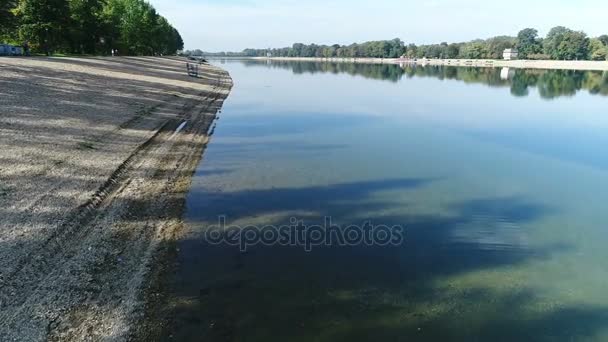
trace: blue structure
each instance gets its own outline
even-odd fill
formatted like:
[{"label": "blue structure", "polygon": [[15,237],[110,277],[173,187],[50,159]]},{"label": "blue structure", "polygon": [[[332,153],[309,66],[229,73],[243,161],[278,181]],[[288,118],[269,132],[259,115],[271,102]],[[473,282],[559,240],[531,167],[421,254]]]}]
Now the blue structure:
[{"label": "blue structure", "polygon": [[19,56],[23,55],[23,48],[19,46],[15,46],[6,44],[0,44],[0,56]]}]

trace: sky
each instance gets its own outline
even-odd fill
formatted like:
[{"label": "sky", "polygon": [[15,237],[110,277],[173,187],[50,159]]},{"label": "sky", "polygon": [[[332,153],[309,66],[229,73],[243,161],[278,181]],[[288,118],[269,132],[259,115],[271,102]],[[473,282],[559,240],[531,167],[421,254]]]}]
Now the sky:
[{"label": "sky", "polygon": [[543,37],[552,27],[560,25],[585,32],[591,36],[608,34],[607,18],[608,0],[510,0],[506,1],[476,0],[315,0],[149,0],[161,15],[165,16],[180,32],[185,42],[185,49],[200,49],[207,52],[228,51],[241,51],[246,48],[274,48],[290,46],[294,43],[340,44],[345,45],[357,42],[400,38],[407,43],[425,44],[446,42],[460,42],[499,35],[516,35],[519,30],[528,27],[537,28]]}]

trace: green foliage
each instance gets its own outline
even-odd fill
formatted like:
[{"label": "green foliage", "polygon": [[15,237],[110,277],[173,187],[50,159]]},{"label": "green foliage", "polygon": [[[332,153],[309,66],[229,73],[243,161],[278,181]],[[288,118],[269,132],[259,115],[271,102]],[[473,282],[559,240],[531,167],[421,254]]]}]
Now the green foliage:
[{"label": "green foliage", "polygon": [[117,49],[120,51],[126,51],[122,45],[120,40],[122,32],[122,14],[125,10],[125,5],[126,1],[122,0],[106,0],[100,18],[103,29],[105,45],[106,50]]},{"label": "green foliage", "polygon": [[[539,38],[537,29],[529,28],[521,30],[516,37],[506,36],[498,36],[483,40],[477,40],[461,43],[446,43],[422,45],[410,44],[406,45],[399,39],[366,42],[360,44],[354,43],[350,45],[322,45],[297,43],[290,47],[275,49],[246,49],[241,52],[224,52],[208,55],[227,56],[265,57],[269,53],[275,57],[369,58],[396,58],[403,56],[410,58],[473,59],[502,59],[504,49],[517,48],[522,59],[564,59],[575,60],[591,59],[600,60],[606,51],[599,48],[597,41],[601,42],[604,46],[608,45],[608,35],[601,36],[591,45],[585,33],[571,30],[565,27],[560,26],[552,29],[545,39]],[[185,54],[192,54],[190,50]]]},{"label": "green foliage", "polygon": [[129,54],[144,55],[153,54],[157,41],[148,41],[148,37],[152,36],[158,39],[158,15],[153,7],[146,2],[133,0],[126,0],[122,15],[121,28],[121,35],[120,37],[122,45],[126,48]]},{"label": "green foliage", "polygon": [[589,46],[590,40],[584,32],[580,31],[572,31],[565,34],[564,38],[559,47],[559,54],[563,59],[570,60],[583,60],[587,58],[589,53]]},{"label": "green foliage", "polygon": [[483,58],[490,59],[501,59],[503,55],[504,50],[507,49],[514,48],[517,43],[517,39],[513,37],[507,36],[498,36],[486,40],[484,43],[485,54]]},{"label": "green foliage", "polygon": [[543,42],[543,47],[546,54],[551,56],[551,58],[556,59],[561,59],[558,52],[559,46],[563,40],[565,34],[570,31],[572,31],[562,26],[558,26],[551,29],[547,36]]},{"label": "green foliage", "polygon": [[446,58],[453,59],[458,57],[460,53],[460,45],[455,43],[454,43],[447,45],[446,54]]},{"label": "green foliage", "polygon": [[544,49],[546,54],[550,55],[553,59],[564,60],[573,60],[586,59],[589,54],[589,40],[584,32],[571,30],[562,26],[552,28],[544,41]]},{"label": "green foliage", "polygon": [[531,28],[526,28],[518,33],[516,46],[519,52],[520,58],[525,59],[532,55],[538,54],[542,52],[542,46],[541,42],[538,38],[538,30]]},{"label": "green foliage", "polygon": [[[330,46],[313,44],[307,45],[300,43],[293,44],[293,46],[288,48],[272,49],[246,49],[239,53],[224,53],[219,55],[240,55],[250,57],[265,57],[269,53],[276,57],[319,57],[323,58],[344,57],[392,58],[397,58],[402,56],[406,51],[404,44],[400,39],[396,38],[392,40],[366,42],[362,44],[352,44],[348,46],[343,46],[336,44]],[[186,54],[191,53],[187,51]]]},{"label": "green foliage", "polygon": [[550,60],[551,58],[552,57],[548,55],[543,53],[540,53],[536,54],[529,54],[527,57],[527,59],[532,60]]},{"label": "green foliage", "polygon": [[67,0],[22,0],[16,12],[20,22],[18,30],[19,38],[23,41],[28,41],[33,47],[46,52],[51,52],[56,49],[63,49],[65,45],[65,38],[69,28],[69,5]]},{"label": "green foliage", "polygon": [[416,45],[417,44],[410,44],[407,46],[406,55],[407,57],[412,58],[416,57],[418,48]]},{"label": "green foliage", "polygon": [[[27,42],[34,50],[47,52],[99,54],[109,54],[111,50],[118,50],[120,54],[152,55],[157,54],[173,54],[177,51],[183,49],[183,41],[178,31],[148,3],[143,0],[0,0],[0,38],[12,41]],[[10,27],[9,23],[15,23],[15,27]],[[18,7],[14,2],[19,1]]]},{"label": "green foliage", "polygon": [[461,50],[460,57],[468,59],[480,59],[485,57],[488,53],[486,47],[482,41],[478,41],[474,42],[465,44]]},{"label": "green foliage", "polygon": [[589,59],[592,60],[599,61],[603,61],[608,59],[608,47],[604,45],[600,39],[596,38],[590,40],[589,47]]},{"label": "green foliage", "polygon": [[[516,38],[507,36],[499,36],[484,40],[479,40],[467,43],[451,43],[443,42],[439,44],[423,45],[418,46],[414,44],[405,45],[400,39],[368,42],[343,46],[337,44],[329,46],[312,44],[308,45],[297,43],[288,48],[272,49],[246,49],[239,53],[220,53],[214,55],[228,56],[265,57],[269,52],[275,57],[316,57],[331,58],[335,57],[348,58],[398,58],[404,56],[411,58],[481,58],[494,59],[502,57],[504,49],[514,47],[516,43]],[[192,50],[185,53],[192,54]]]},{"label": "green foliage", "polygon": [[0,41],[4,37],[8,35],[16,26],[16,20],[14,16],[12,11],[17,5],[14,0],[0,0]]},{"label": "green foliage", "polygon": [[87,53],[91,54],[95,53],[97,45],[101,38],[103,23],[101,19],[103,4],[100,0],[70,0],[69,3],[70,6],[71,22],[69,26],[70,32],[68,39],[71,53]]}]

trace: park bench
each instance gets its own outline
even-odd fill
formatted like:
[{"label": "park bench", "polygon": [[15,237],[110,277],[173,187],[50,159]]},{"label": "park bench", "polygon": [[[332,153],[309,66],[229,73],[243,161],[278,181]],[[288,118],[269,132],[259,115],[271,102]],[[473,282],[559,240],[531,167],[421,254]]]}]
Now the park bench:
[{"label": "park bench", "polygon": [[187,63],[187,70],[188,76],[194,77],[198,77],[198,73],[199,67],[198,69],[198,64],[191,63]]}]

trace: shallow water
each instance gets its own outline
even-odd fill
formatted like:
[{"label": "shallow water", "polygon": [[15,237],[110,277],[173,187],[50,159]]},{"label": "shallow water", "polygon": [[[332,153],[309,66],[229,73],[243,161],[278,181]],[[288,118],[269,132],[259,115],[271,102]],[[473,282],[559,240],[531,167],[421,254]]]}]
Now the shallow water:
[{"label": "shallow water", "polygon": [[[515,70],[374,65],[216,61],[230,72],[235,84],[195,178],[188,200],[187,221],[195,228],[182,240],[174,287],[176,318],[171,333],[175,340],[246,341],[498,341],[608,341],[608,238],[606,205],[608,198],[608,114],[608,74],[599,72]],[[223,215],[230,225],[284,225],[294,216],[308,224],[322,223],[327,215],[340,226],[366,223],[404,226],[404,240],[397,245],[315,246],[309,253],[301,246],[255,245],[242,252],[236,246],[210,244],[203,233]]]}]

